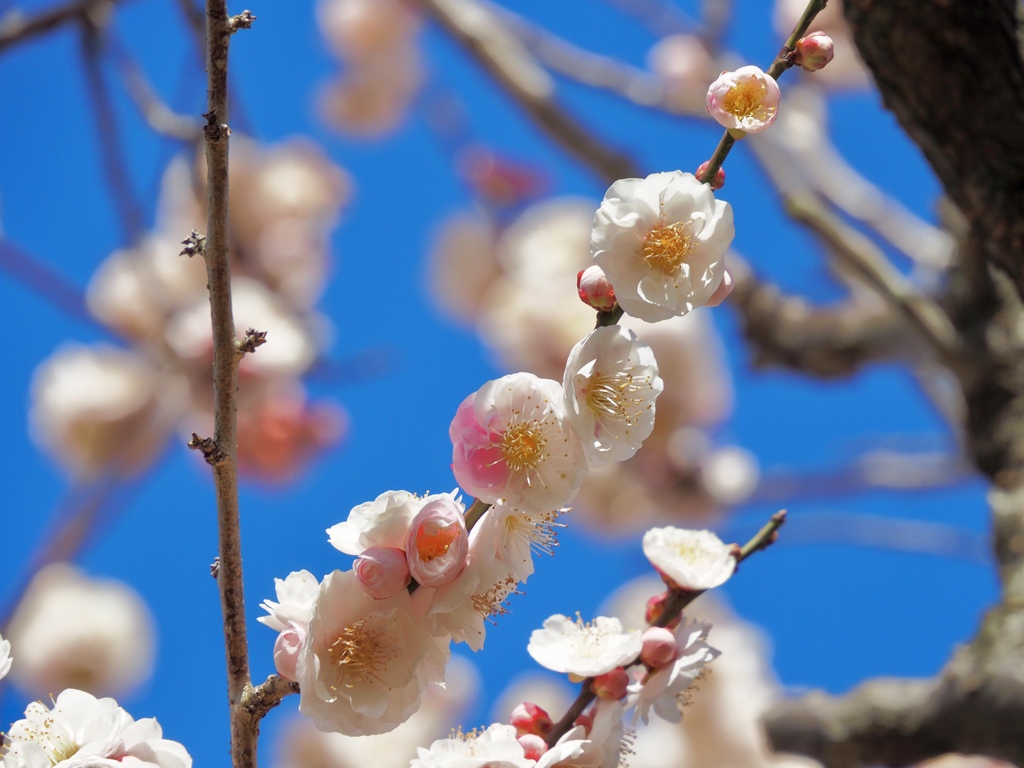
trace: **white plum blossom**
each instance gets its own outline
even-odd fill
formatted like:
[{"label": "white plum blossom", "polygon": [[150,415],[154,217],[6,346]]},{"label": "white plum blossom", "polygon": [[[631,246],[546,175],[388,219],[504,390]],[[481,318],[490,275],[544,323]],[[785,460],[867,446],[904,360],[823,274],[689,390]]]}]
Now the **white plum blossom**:
[{"label": "white plum blossom", "polygon": [[273,630],[283,631],[291,624],[306,626],[309,621],[309,614],[319,592],[319,582],[309,571],[304,570],[290,573],[285,580],[274,578],[277,601],[265,600],[259,605],[269,614],[256,619]]},{"label": "white plum blossom", "polygon": [[455,496],[455,492],[421,497],[407,491],[387,491],[375,499],[352,508],[346,521],[336,524],[327,530],[330,544],[345,554],[359,555],[372,546],[383,546],[404,549],[409,527],[413,519],[426,504],[442,498],[454,501],[462,512],[465,508]]},{"label": "white plum blossom", "polygon": [[119,768],[126,765],[135,768],[191,768],[192,760],[182,744],[162,738],[162,730],[155,719],[149,718],[136,721],[111,698],[98,699],[90,694],[74,689],[66,689],[58,695],[51,710],[39,701],[28,704],[24,719],[16,721],[8,731],[0,768]]},{"label": "white plum blossom", "polygon": [[721,284],[725,271],[725,256],[735,234],[732,210],[728,203],[716,200],[710,187],[698,181],[692,174],[676,171],[653,174],[643,179],[623,179],[615,182],[608,190],[595,216],[591,240],[592,258],[604,271],[612,285],[619,304],[627,314],[652,323],[682,314],[707,303]]},{"label": "white plum blossom", "polygon": [[755,66],[743,66],[732,72],[726,71],[708,88],[706,102],[709,113],[737,139],[748,133],[758,133],[770,127],[777,117],[780,98],[780,90],[776,80]]},{"label": "white plum blossom", "polygon": [[7,637],[17,652],[17,663],[11,671],[11,682],[29,695],[42,697],[66,688],[86,689],[96,694],[119,694],[134,689],[150,676],[155,654],[155,634],[151,615],[143,599],[128,584],[112,579],[94,579],[67,563],[53,563],[36,574],[18,605],[7,629]]},{"label": "white plum blossom", "polygon": [[526,758],[523,748],[518,742],[515,727],[496,723],[481,732],[474,731],[467,733],[459,731],[449,738],[434,741],[429,748],[418,748],[418,758],[411,762],[410,768],[534,768],[536,762]]},{"label": "white plum blossom", "polygon": [[568,358],[563,382],[567,413],[574,430],[581,439],[590,467],[631,458],[655,427],[655,400],[664,388],[658,373],[658,367],[651,348],[639,340],[633,332],[616,325],[596,329],[574,347]]},{"label": "white plum blossom", "polygon": [[[541,512],[524,511],[501,504],[491,507],[484,519],[495,526],[497,539],[497,558],[506,563],[517,581],[525,582],[534,571],[532,553],[537,552],[551,555],[557,543],[557,529],[564,526],[556,520],[565,510],[557,510]],[[484,524],[482,519],[477,526]]]},{"label": "white plum blossom", "polygon": [[527,649],[536,662],[549,669],[583,678],[604,674],[618,667],[624,666],[636,660],[642,647],[642,633],[638,630],[624,631],[618,619],[598,616],[592,623],[585,623],[578,618],[574,621],[561,614],[556,614],[544,621],[543,629],[533,631]]},{"label": "white plum blossom", "polygon": [[643,672],[644,676],[629,688],[635,708],[633,722],[641,720],[646,724],[649,720],[649,712],[652,708],[657,715],[671,722],[678,722],[682,719],[681,706],[685,704],[687,690],[702,673],[706,664],[714,660],[720,652],[706,643],[711,624],[683,619],[674,631],[678,650],[675,661],[651,672]]},{"label": "white plum blossom", "polygon": [[352,571],[335,571],[324,578],[311,617],[307,636],[297,663],[297,674],[301,689],[299,711],[312,719],[317,728],[353,736],[385,733],[392,730],[418,710],[427,686],[433,683],[443,683],[445,666],[450,654],[448,636],[434,638],[427,632],[423,620],[413,615],[410,593],[402,591],[387,599],[377,600],[364,591]]},{"label": "white plum blossom", "polygon": [[12,659],[10,655],[11,647],[10,641],[4,639],[0,635],[0,679],[6,677],[10,670],[12,665]]},{"label": "white plum blossom", "polygon": [[685,590],[702,591],[719,586],[730,578],[737,566],[733,547],[724,543],[712,532],[705,530],[695,531],[668,526],[663,528],[653,528],[645,533],[642,543],[644,554],[663,577],[670,580],[677,587]]},{"label": "white plum blossom", "polygon": [[566,419],[563,390],[559,383],[526,373],[515,373],[487,383],[462,402],[450,427],[450,435],[453,445],[453,471],[461,486],[480,500],[490,503],[502,502],[518,508],[545,511],[562,507],[576,495],[588,468],[580,439],[573,433]]}]

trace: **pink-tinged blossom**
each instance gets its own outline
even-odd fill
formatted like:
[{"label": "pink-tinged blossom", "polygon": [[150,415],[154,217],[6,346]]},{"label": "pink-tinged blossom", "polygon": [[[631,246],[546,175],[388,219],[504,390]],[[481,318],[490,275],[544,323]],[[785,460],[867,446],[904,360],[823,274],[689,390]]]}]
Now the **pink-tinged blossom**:
[{"label": "pink-tinged blossom", "polygon": [[303,626],[308,624],[310,612],[319,591],[319,582],[309,571],[304,570],[296,572],[291,572],[285,580],[275,578],[275,590],[277,601],[265,600],[259,606],[268,612],[268,616],[257,617],[258,621],[279,632],[286,630],[292,624]]},{"label": "pink-tinged blossom", "polygon": [[560,508],[574,498],[586,473],[587,467],[582,445],[567,423],[562,388],[557,382],[540,378],[528,373],[515,373],[487,383],[460,405],[450,428],[450,436],[453,443],[453,471],[461,487],[481,500],[490,503],[502,502],[514,507],[530,510],[548,510]]},{"label": "pink-tinged blossom", "polygon": [[453,581],[465,568],[468,556],[469,536],[465,523],[462,506],[447,495],[424,505],[411,522],[405,543],[405,551],[409,572],[421,586],[438,587]]},{"label": "pink-tinged blossom", "polygon": [[376,599],[385,599],[398,593],[409,585],[411,576],[406,554],[403,550],[394,547],[374,546],[364,551],[353,563],[353,570],[361,585],[366,592]]},{"label": "pink-tinged blossom", "polygon": [[705,530],[687,530],[670,526],[662,528],[652,528],[644,534],[642,545],[644,554],[671,587],[685,590],[702,591],[719,586],[730,578],[736,567],[734,547],[725,544],[712,532]]},{"label": "pink-tinged blossom", "polygon": [[532,734],[524,734],[517,737],[517,740],[524,750],[524,756],[531,760],[537,760],[547,751],[548,747],[546,742],[542,737]]},{"label": "pink-tinged blossom", "polygon": [[676,171],[653,174],[643,179],[625,179],[615,182],[608,190],[595,216],[591,239],[591,250],[595,263],[602,268],[614,287],[617,302],[628,315],[650,322],[665,320],[704,305],[719,287],[725,271],[724,259],[735,233],[732,210],[727,202],[716,200],[710,187],[698,181],[692,174]]},{"label": "pink-tinged blossom", "polygon": [[818,71],[822,69],[834,59],[834,44],[832,38],[822,32],[814,32],[800,39],[796,42],[793,62],[808,72]]},{"label": "pink-tinged blossom", "polygon": [[485,731],[464,733],[460,729],[451,737],[434,741],[429,748],[418,748],[418,758],[411,761],[411,768],[534,768],[535,762],[527,758],[512,726],[492,723]]},{"label": "pink-tinged blossom", "polygon": [[273,651],[273,657],[276,670],[284,678],[291,681],[298,681],[297,665],[307,632],[306,626],[293,624],[278,634]]},{"label": "pink-tinged blossom", "polygon": [[40,702],[33,702],[26,707],[25,718],[14,723],[6,734],[5,751],[0,762],[1,768],[117,768],[124,765],[133,768],[191,768],[192,759],[180,743],[162,738],[162,729],[155,719],[149,718],[136,721],[111,698],[97,698],[88,693],[74,689],[66,689],[59,694],[50,709]]},{"label": "pink-tinged blossom", "polygon": [[601,268],[596,265],[592,265],[578,273],[577,278],[578,293],[581,300],[589,306],[600,311],[611,310],[616,304],[616,298],[611,284]]},{"label": "pink-tinged blossom", "polygon": [[372,546],[385,546],[404,549],[409,527],[413,519],[424,505],[439,498],[454,498],[449,494],[420,497],[407,491],[387,491],[372,501],[358,505],[351,510],[346,521],[335,525],[327,530],[330,544],[345,554],[358,555]]},{"label": "pink-tinged blossom", "polygon": [[646,724],[649,720],[649,713],[652,708],[657,715],[670,722],[678,723],[682,717],[681,707],[686,704],[686,691],[702,673],[706,664],[714,660],[720,652],[706,643],[711,624],[695,621],[688,621],[679,625],[674,632],[677,649],[675,661],[649,673],[644,672],[642,677],[630,688],[635,708],[633,722],[641,720]]},{"label": "pink-tinged blossom", "polygon": [[709,180],[704,177],[710,165],[710,161],[705,161],[699,165],[695,174],[696,177],[709,185],[711,189],[716,191],[724,186],[726,177],[724,169],[720,167],[717,170],[714,177]]},{"label": "pink-tinged blossom", "polygon": [[624,631],[618,619],[598,616],[592,623],[584,623],[580,618],[574,621],[563,615],[557,614],[545,620],[543,628],[532,632],[527,650],[537,663],[552,671],[569,674],[579,678],[593,677],[607,673],[616,668],[633,662],[639,654],[642,646],[641,632],[636,630]]},{"label": "pink-tinged blossom", "polygon": [[744,66],[732,72],[723,72],[708,89],[707,96],[707,109],[714,119],[727,130],[741,132],[733,138],[738,138],[747,133],[757,133],[769,128],[776,118],[781,94],[776,81],[756,66]]},{"label": "pink-tinged blossom", "polygon": [[655,400],[664,388],[651,347],[638,340],[633,332],[618,325],[596,328],[572,349],[567,361],[563,384],[567,414],[573,429],[580,438],[590,467],[630,459],[653,430],[655,421]]},{"label": "pink-tinged blossom", "polygon": [[515,589],[517,581],[508,564],[496,556],[498,532],[490,509],[476,524],[471,533],[467,565],[454,580],[439,587],[421,587],[412,595],[417,615],[424,616],[431,631],[435,636],[449,636],[456,642],[466,642],[472,650],[479,651],[484,645],[486,624],[506,612],[505,604],[508,597]]},{"label": "pink-tinged blossom", "polygon": [[419,709],[426,688],[430,683],[443,683],[445,666],[450,654],[448,636],[435,638],[428,633],[422,620],[412,613],[411,596],[406,590],[384,600],[376,600],[359,588],[356,576],[351,571],[335,571],[324,578],[313,611],[306,640],[298,661],[297,672],[301,690],[299,712],[311,718],[318,729],[354,736],[385,733],[395,728]]}]

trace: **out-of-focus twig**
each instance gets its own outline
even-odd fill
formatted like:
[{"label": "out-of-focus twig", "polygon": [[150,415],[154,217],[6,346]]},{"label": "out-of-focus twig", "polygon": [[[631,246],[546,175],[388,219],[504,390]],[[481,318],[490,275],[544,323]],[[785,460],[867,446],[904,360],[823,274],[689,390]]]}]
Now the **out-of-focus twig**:
[{"label": "out-of-focus twig", "polygon": [[160,97],[133,56],[116,38],[108,36],[109,46],[115,57],[117,66],[126,91],[150,127],[159,134],[178,141],[189,142],[198,140],[202,134],[201,124],[196,119],[175,113]]},{"label": "out-of-focus twig", "polygon": [[854,270],[885,299],[891,303],[921,335],[942,359],[949,359],[958,351],[959,339],[951,320],[935,301],[912,286],[888,261],[883,253],[865,236],[840,220],[826,208],[816,196],[809,194],[788,197],[785,201],[786,209],[793,218],[810,226],[833,250],[837,257]]},{"label": "out-of-focus twig", "polygon": [[6,238],[0,237],[0,271],[4,272],[71,318],[99,326],[96,320],[88,311],[82,290],[56,270],[22,249]]},{"label": "out-of-focus twig", "polygon": [[28,17],[22,15],[16,11],[9,12],[0,19],[0,53],[14,46],[51,32],[70,22],[75,22],[88,18],[95,13],[104,11],[114,4],[124,0],[75,0]]},{"label": "out-of-focus twig", "polygon": [[416,0],[422,8],[448,32],[484,70],[488,72],[540,127],[571,155],[576,157],[605,181],[637,176],[635,166],[625,155],[608,148],[556,103],[554,83],[549,75],[517,39],[505,29],[488,5],[478,0]]},{"label": "out-of-focus twig", "polygon": [[135,244],[144,235],[145,227],[141,204],[136,197],[121,149],[123,144],[113,102],[110,96],[100,61],[103,31],[88,17],[82,17],[82,55],[83,67],[97,132],[97,138],[109,187],[117,208],[125,242]]},{"label": "out-of-focus twig", "polygon": [[698,23],[674,3],[667,0],[605,0],[606,4],[625,15],[634,19],[655,35],[680,34],[691,33],[699,27]]}]

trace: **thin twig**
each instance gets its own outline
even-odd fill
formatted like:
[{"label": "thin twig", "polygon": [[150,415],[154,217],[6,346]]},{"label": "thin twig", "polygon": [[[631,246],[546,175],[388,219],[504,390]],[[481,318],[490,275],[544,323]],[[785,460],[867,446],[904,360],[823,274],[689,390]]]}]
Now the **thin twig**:
[{"label": "thin twig", "polygon": [[955,354],[959,347],[958,335],[950,319],[935,301],[912,286],[889,262],[884,255],[867,237],[844,223],[827,209],[814,194],[802,194],[788,197],[784,200],[788,214],[796,220],[813,228],[834,251],[837,257],[854,270],[885,299],[893,305],[933,348],[941,359],[948,360]]},{"label": "thin twig", "polygon": [[555,86],[550,76],[510,32],[501,25],[496,15],[483,3],[476,0],[417,0],[422,8],[437,20],[456,42],[513,97],[534,121],[565,150],[592,170],[604,181],[637,176],[634,165],[626,156],[607,147],[558,105],[555,100]]},{"label": "thin twig", "polygon": [[114,54],[119,73],[129,96],[149,126],[160,135],[180,141],[191,142],[198,140],[201,135],[201,124],[193,118],[177,114],[162,100],[138,63],[125,46],[113,36],[108,36],[110,48]]},{"label": "thin twig", "polygon": [[93,112],[104,170],[110,190],[119,214],[124,242],[135,244],[141,239],[145,231],[144,217],[142,207],[135,194],[121,148],[124,144],[120,134],[120,127],[100,63],[100,56],[103,43],[101,36],[102,32],[87,15],[82,22],[82,57],[87,87]]},{"label": "thin twig", "polygon": [[7,13],[0,21],[0,53],[14,46],[51,32],[70,22],[75,22],[87,18],[93,13],[106,8],[123,0],[74,0],[74,1],[52,8],[29,17],[23,17],[17,12]]},{"label": "thin twig", "polygon": [[214,440],[219,458],[213,465],[219,536],[219,567],[217,579],[220,592],[226,650],[231,737],[231,752],[234,768],[256,768],[257,723],[243,707],[243,696],[251,686],[246,632],[238,500],[237,455],[237,357],[231,293],[228,205],[228,155],[230,130],[226,123],[228,115],[228,56],[231,31],[225,0],[206,0],[208,101],[204,132],[206,141],[208,218],[204,252],[209,285],[213,339],[213,365],[215,408]]},{"label": "thin twig", "polygon": [[89,323],[106,330],[89,312],[81,289],[58,271],[5,238],[0,237],[0,270],[13,278],[56,308],[73,319]]}]

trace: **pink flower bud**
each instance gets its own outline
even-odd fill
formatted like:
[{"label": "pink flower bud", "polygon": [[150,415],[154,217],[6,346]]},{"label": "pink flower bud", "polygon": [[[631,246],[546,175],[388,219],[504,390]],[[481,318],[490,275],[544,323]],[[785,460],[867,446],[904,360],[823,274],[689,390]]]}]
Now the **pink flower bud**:
[{"label": "pink flower bud", "polygon": [[[712,190],[716,190],[721,189],[724,185],[726,176],[723,168],[719,167],[713,179],[708,182]],[[710,165],[710,161],[704,161],[698,168],[695,175],[699,180],[704,181],[704,175]]]},{"label": "pink flower bud", "polygon": [[538,761],[542,755],[548,750],[548,746],[543,738],[534,734],[526,734],[518,737],[518,742],[523,747],[525,759]]},{"label": "pink flower bud", "polygon": [[832,38],[822,32],[814,32],[809,35],[800,39],[796,42],[793,58],[793,63],[810,72],[817,71],[825,67],[834,58],[834,44]]},{"label": "pink flower bud", "polygon": [[641,660],[652,669],[657,669],[664,666],[674,660],[677,652],[677,648],[674,634],[667,629],[659,627],[650,627],[643,633],[642,640]]},{"label": "pink flower bud", "polygon": [[376,599],[385,599],[393,596],[407,587],[410,582],[410,572],[405,552],[398,548],[382,546],[374,546],[365,550],[353,563],[353,571],[365,591]]},{"label": "pink flower bud", "polygon": [[723,72],[708,90],[706,103],[709,113],[737,139],[748,133],[758,133],[768,128],[776,120],[781,93],[778,85],[774,79],[755,66],[744,66],[733,72]]},{"label": "pink flower bud", "polygon": [[544,709],[530,702],[524,702],[513,709],[509,723],[516,728],[518,735],[530,734],[545,736],[549,733],[553,725],[550,717]]},{"label": "pink flower bud", "polygon": [[734,287],[734,282],[728,269],[725,269],[722,280],[719,286],[706,301],[706,306],[716,307],[720,305],[731,293]]},{"label": "pink flower bud", "polygon": [[468,535],[463,514],[458,504],[452,498],[445,496],[425,505],[413,519],[406,540],[406,557],[412,577],[423,586],[439,587],[452,581],[460,574],[466,565],[468,553]]},{"label": "pink flower bud", "polygon": [[[653,624],[660,619],[664,611],[665,605],[669,598],[669,593],[667,591],[651,597],[647,602],[645,610],[645,619],[648,624]],[[679,624],[679,617],[678,617],[667,625],[667,629],[672,629]]]},{"label": "pink flower bud", "polygon": [[298,659],[304,643],[307,629],[291,622],[288,627],[279,634],[274,646],[273,653],[275,668],[282,677],[291,681],[298,681],[296,668]]},{"label": "pink flower bud", "polygon": [[579,296],[584,303],[598,310],[608,310],[613,308],[616,303],[615,292],[600,266],[593,265],[579,272],[577,280]]},{"label": "pink flower bud", "polygon": [[618,667],[594,678],[590,688],[598,698],[609,700],[619,700],[625,697],[630,680],[628,675],[622,667]]}]

